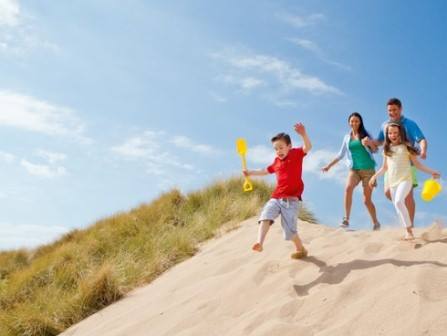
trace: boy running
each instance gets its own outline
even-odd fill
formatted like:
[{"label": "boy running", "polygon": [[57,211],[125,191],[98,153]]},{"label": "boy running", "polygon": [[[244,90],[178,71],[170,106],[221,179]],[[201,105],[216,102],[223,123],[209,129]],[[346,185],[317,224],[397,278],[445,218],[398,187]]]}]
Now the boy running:
[{"label": "boy running", "polygon": [[271,139],[272,144],[277,156],[272,164],[265,169],[257,170],[243,170],[244,176],[263,176],[274,173],[276,174],[277,184],[271,198],[265,205],[261,213],[259,220],[258,239],[251,249],[261,253],[268,230],[278,216],[281,215],[281,223],[285,240],[290,240],[294,243],[296,251],[291,255],[292,258],[299,259],[307,256],[308,252],[304,247],[298,235],[297,228],[297,217],[302,194],[304,189],[304,185],[302,179],[302,165],[304,156],[309,152],[312,146],[305,128],[303,124],[299,123],[294,126],[295,131],[303,138],[303,146],[298,148],[292,148],[291,140],[289,135],[281,132]]}]

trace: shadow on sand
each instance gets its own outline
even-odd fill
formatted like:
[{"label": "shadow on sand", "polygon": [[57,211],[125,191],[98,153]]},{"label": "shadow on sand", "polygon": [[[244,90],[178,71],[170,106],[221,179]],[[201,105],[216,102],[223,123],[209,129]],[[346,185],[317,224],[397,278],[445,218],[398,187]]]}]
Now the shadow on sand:
[{"label": "shadow on sand", "polygon": [[414,246],[415,249],[418,249],[430,244],[435,243],[442,243],[447,244],[447,238],[443,238],[445,239],[429,240],[424,240],[424,242],[422,243],[416,243]]},{"label": "shadow on sand", "polygon": [[[304,296],[308,295],[310,289],[320,284],[339,284],[344,280],[351,271],[372,268],[387,264],[390,264],[399,267],[408,267],[420,265],[432,265],[440,267],[447,267],[447,264],[442,263],[435,261],[408,261],[393,259],[369,260],[355,260],[345,263],[340,263],[334,266],[328,266],[325,262],[310,255],[310,257],[303,259],[301,261],[312,263],[319,267],[321,275],[311,282],[305,285],[293,285],[295,291],[298,296]],[[429,243],[435,242],[434,240]]]}]

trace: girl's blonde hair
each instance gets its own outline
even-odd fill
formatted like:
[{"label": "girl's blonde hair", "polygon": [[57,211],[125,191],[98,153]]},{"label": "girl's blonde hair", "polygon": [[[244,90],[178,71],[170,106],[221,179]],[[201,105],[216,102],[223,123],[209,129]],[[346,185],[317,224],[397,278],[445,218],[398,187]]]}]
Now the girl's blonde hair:
[{"label": "girl's blonde hair", "polygon": [[388,135],[388,129],[391,127],[397,127],[399,130],[399,134],[401,139],[401,143],[405,145],[407,148],[410,154],[417,155],[419,154],[419,151],[414,147],[410,144],[407,138],[405,130],[400,123],[391,122],[387,124],[385,131],[385,136],[384,153],[387,157],[392,155],[391,146],[391,142]]}]

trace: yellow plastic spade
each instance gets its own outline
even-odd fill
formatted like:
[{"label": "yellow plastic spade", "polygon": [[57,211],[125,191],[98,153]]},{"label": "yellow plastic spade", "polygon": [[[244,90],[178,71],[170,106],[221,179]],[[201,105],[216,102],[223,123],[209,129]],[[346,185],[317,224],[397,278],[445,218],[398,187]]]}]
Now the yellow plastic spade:
[{"label": "yellow plastic spade", "polygon": [[[246,160],[245,156],[247,151],[247,144],[244,138],[238,138],[236,142],[237,151],[241,157],[242,161],[242,166],[245,171],[246,169]],[[250,191],[254,190],[251,182],[248,177],[245,177],[245,182],[244,180],[243,188],[244,192]]]}]

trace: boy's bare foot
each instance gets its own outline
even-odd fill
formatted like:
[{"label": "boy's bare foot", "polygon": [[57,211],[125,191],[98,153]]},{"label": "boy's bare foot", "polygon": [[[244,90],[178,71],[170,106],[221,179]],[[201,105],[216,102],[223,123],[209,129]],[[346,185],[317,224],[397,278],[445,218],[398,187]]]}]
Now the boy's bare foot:
[{"label": "boy's bare foot", "polygon": [[297,251],[291,255],[291,258],[294,259],[300,259],[306,257],[307,257],[308,253],[308,251],[307,250],[303,248],[301,251]]},{"label": "boy's bare foot", "polygon": [[263,248],[261,244],[259,243],[255,243],[252,247],[253,252],[254,251],[261,252],[263,251]]}]

